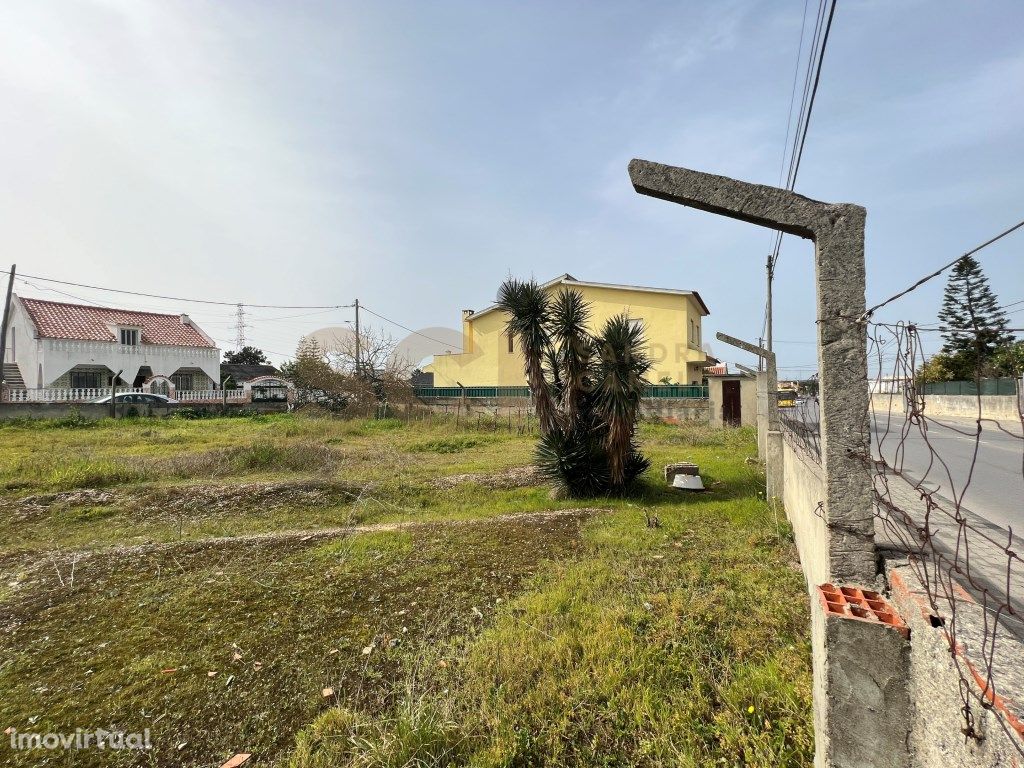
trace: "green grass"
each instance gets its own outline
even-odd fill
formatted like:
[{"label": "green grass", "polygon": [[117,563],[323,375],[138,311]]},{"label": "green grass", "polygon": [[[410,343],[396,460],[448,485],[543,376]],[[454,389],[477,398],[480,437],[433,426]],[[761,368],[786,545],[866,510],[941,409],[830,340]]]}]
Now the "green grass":
[{"label": "green grass", "polygon": [[[102,422],[92,426],[1,426],[0,520],[8,534],[0,550],[0,726],[42,731],[93,727],[152,728],[155,746],[144,765],[216,765],[236,751],[251,751],[264,763],[294,766],[517,765],[809,765],[813,758],[806,595],[788,531],[763,500],[763,471],[743,459],[756,453],[751,431],[643,424],[641,442],[654,467],[631,498],[553,501],[543,486],[493,489],[471,481],[440,488],[439,476],[494,473],[529,463],[535,438],[514,425],[480,422],[305,419],[286,415],[257,418]],[[684,496],[659,480],[661,465],[682,459],[699,463],[709,493]],[[502,515],[597,506],[608,511],[584,516],[492,520]],[[77,754],[75,765],[132,765],[137,756]],[[316,537],[317,528],[411,524],[399,529]],[[289,531],[302,533],[214,543],[209,538]],[[4,755],[15,765],[36,765],[40,755]]]}]

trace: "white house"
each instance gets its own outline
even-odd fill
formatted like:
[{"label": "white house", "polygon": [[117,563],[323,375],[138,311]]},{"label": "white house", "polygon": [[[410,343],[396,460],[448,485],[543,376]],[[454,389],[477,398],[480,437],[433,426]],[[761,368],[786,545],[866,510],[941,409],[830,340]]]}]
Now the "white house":
[{"label": "white house", "polygon": [[15,295],[12,299],[4,371],[8,386],[18,386],[18,373],[24,387],[89,389],[107,387],[113,375],[120,372],[119,385],[138,388],[153,377],[167,377],[178,390],[212,390],[219,386],[220,351],[212,339],[184,314],[163,314],[23,298]]}]

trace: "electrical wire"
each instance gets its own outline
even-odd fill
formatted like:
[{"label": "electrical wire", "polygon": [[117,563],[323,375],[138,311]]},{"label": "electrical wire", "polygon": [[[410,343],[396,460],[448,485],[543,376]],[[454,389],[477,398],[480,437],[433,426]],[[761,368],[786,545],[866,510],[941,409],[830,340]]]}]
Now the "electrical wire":
[{"label": "electrical wire", "polygon": [[446,346],[451,346],[449,343],[435,338],[414,330],[398,322],[384,316],[376,312],[362,304],[359,304],[360,308],[381,319],[407,331],[413,334]]},{"label": "electrical wire", "polygon": [[991,245],[1024,226],[1024,219],[1016,224],[998,234],[923,277],[907,288],[866,310],[859,319],[864,321],[871,317],[875,311],[911,292],[938,276],[964,259]]},{"label": "electrical wire", "polygon": [[[19,273],[16,277],[23,277],[55,284],[150,298],[180,302],[236,307],[241,302],[247,307],[257,308],[297,310],[305,309],[320,310],[347,308],[354,306],[350,304],[330,305],[287,305],[265,304],[250,304],[245,302],[196,299],[147,293],[67,281],[35,275]],[[0,270],[0,274],[10,274],[10,270]]]}]

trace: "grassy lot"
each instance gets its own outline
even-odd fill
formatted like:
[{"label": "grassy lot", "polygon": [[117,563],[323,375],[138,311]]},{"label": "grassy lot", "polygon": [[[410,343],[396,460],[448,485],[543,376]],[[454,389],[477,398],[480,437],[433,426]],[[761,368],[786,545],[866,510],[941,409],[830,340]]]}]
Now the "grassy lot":
[{"label": "grassy lot", "polygon": [[685,496],[664,487],[653,469],[634,498],[554,502],[528,469],[534,437],[498,425],[313,419],[282,415],[245,418],[0,426],[0,520],[7,534],[0,544],[0,727],[40,733],[112,726],[130,732],[151,729],[151,752],[14,752],[0,741],[3,760],[15,765],[217,765],[235,752],[254,752],[250,765],[332,766],[339,765],[804,765],[813,755],[806,597],[788,532],[761,498],[763,472],[744,460],[756,452],[751,432],[644,424],[642,443],[655,468],[674,460],[697,461],[710,491]]}]

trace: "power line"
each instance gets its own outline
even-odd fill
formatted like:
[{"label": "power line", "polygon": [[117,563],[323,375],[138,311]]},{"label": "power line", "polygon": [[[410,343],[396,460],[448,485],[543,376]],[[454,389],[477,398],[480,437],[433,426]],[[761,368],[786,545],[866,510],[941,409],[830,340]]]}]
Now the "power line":
[{"label": "power line", "polygon": [[[814,68],[813,86],[811,86],[811,66],[809,61],[805,86],[805,100],[808,96],[806,111],[802,110],[794,140],[793,151],[790,155],[790,171],[787,177],[786,189],[790,191],[794,190],[809,129],[812,112],[820,82],[822,67],[836,7],[838,0],[832,0],[827,21],[817,54],[817,62]],[[771,261],[772,274],[779,257],[783,233],[778,231]],[[816,26],[815,36],[820,25],[821,17],[819,13],[819,22]],[[812,44],[811,57],[814,58],[814,48]],[[818,7],[823,11],[824,7],[823,3]]]},{"label": "power line", "polygon": [[370,309],[363,304],[360,304],[360,308],[381,319],[407,331],[413,334],[446,346],[452,346],[447,342],[443,341],[414,330],[404,325],[382,315]]},{"label": "power line", "polygon": [[[213,305],[237,307],[240,302],[197,299],[154,294],[60,280],[36,275],[18,274],[20,276],[55,284],[108,292],[172,301]],[[351,304],[331,305],[288,305],[266,304],[252,304],[247,303],[243,305],[252,308],[285,309],[291,310],[298,309],[335,309],[351,307]],[[9,270],[0,270],[0,274],[9,274]]]},{"label": "power line", "polygon": [[789,105],[782,157],[780,164],[779,179],[778,183],[781,187],[784,173],[790,134],[792,129],[792,117],[801,58],[805,33],[808,4],[809,0],[804,0],[804,5],[798,49],[794,69],[793,81],[791,89],[791,95]]},{"label": "power line", "polygon": [[861,322],[871,317],[875,311],[913,291],[929,281],[940,275],[946,270],[955,265],[960,261],[978,252],[1024,226],[1023,220],[970,250],[931,273],[923,277],[907,288],[900,292],[866,310],[860,318]]},{"label": "power line", "polygon": [[[790,192],[794,189],[809,129],[811,117],[820,81],[824,58],[838,0],[832,0],[823,33],[819,39],[824,18],[825,0],[820,0],[810,47],[798,122],[793,137],[793,146],[789,153],[790,164],[786,187]],[[773,249],[767,260],[766,268],[767,288],[764,324],[767,348],[772,349],[773,342],[772,337],[772,287],[775,270],[780,254],[783,233],[779,231],[775,235]],[[788,142],[799,62],[806,22],[807,4],[805,0],[800,43],[787,123],[787,131],[782,166],[785,166],[785,146]],[[780,184],[782,175],[780,167]]]}]

